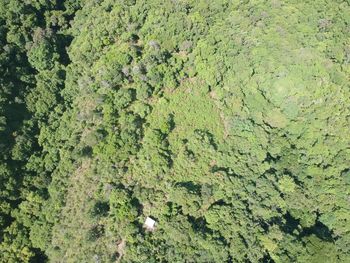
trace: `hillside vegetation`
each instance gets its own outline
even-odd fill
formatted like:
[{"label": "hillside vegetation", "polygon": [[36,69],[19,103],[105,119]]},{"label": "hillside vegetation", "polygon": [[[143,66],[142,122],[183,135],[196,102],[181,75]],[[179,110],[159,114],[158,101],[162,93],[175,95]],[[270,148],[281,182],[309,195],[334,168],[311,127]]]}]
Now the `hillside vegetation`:
[{"label": "hillside vegetation", "polygon": [[[277,0],[232,1],[228,0],[0,0],[0,263],[31,262],[204,262],[276,262],[327,263],[350,262],[350,0],[281,1]],[[148,216],[157,221],[155,231],[144,230],[143,223]]]}]

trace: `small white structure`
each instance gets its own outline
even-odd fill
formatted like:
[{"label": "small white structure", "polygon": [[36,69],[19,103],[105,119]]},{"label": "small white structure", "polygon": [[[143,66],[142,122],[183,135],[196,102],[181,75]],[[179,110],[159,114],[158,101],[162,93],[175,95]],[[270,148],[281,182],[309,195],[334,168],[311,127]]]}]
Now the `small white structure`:
[{"label": "small white structure", "polygon": [[145,221],[144,226],[147,230],[152,231],[156,228],[155,227],[156,221],[150,217],[147,217]]}]

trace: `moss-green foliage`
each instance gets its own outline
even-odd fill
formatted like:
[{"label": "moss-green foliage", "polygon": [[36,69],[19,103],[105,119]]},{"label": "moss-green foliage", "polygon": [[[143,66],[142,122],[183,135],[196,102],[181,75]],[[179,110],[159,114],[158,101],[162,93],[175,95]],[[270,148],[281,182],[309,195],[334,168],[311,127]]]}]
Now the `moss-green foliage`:
[{"label": "moss-green foliage", "polygon": [[[0,149],[0,262],[309,262],[348,262],[350,258],[349,197],[350,192],[349,109],[350,44],[349,39],[350,9],[348,1],[335,0],[299,1],[176,1],[146,0],[126,1],[103,0],[29,1],[5,0],[0,3]],[[142,225],[148,215],[157,221],[155,232],[146,231]]]}]

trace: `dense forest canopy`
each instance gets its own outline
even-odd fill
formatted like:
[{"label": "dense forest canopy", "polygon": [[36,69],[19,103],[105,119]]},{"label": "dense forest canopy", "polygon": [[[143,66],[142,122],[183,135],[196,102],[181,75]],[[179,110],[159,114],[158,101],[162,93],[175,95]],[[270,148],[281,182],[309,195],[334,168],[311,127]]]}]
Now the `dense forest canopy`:
[{"label": "dense forest canopy", "polygon": [[[0,262],[278,262],[350,262],[350,0],[241,0],[0,0]],[[157,222],[153,231],[146,230],[143,225],[148,216]]]}]

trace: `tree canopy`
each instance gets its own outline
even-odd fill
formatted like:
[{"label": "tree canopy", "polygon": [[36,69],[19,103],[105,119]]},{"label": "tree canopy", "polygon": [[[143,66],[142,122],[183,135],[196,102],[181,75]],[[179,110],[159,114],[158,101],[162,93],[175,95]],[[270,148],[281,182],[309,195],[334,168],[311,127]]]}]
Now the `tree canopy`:
[{"label": "tree canopy", "polygon": [[[348,0],[281,1],[171,0],[1,0],[0,8],[0,262],[273,262],[277,263],[292,262],[350,262],[350,254],[350,4]],[[149,232],[142,225],[148,216],[156,221],[155,229]]]}]

